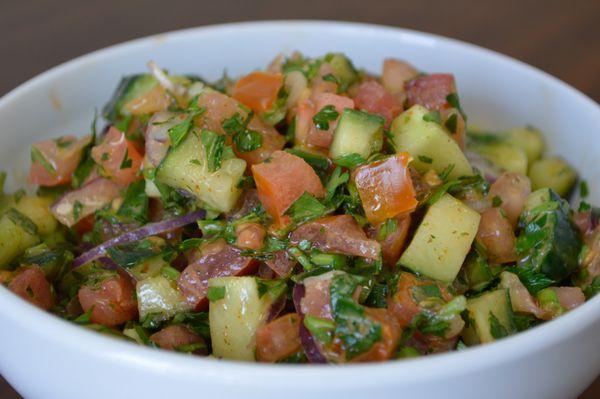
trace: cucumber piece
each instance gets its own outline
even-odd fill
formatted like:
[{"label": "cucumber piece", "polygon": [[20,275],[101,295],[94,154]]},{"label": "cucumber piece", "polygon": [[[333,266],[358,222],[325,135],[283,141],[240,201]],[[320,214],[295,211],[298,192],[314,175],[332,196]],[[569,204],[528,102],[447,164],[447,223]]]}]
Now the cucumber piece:
[{"label": "cucumber piece", "polygon": [[[48,235],[54,232],[57,227],[57,222],[50,212],[49,208],[51,204],[51,200],[47,198],[32,196],[27,196],[20,199],[17,203],[11,202],[7,210],[0,218],[0,268],[5,267],[28,248],[40,243],[40,236]],[[32,232],[9,217],[8,213],[10,209],[14,209],[24,216],[35,225],[36,232]]]},{"label": "cucumber piece", "polygon": [[488,343],[503,338],[516,332],[509,292],[507,289],[499,289],[468,300],[467,303],[468,321],[468,326],[463,334],[463,339],[467,345],[472,345]]},{"label": "cucumber piece", "polygon": [[197,130],[192,130],[177,147],[171,149],[157,170],[156,175],[156,181],[178,189],[183,189],[191,193],[212,210],[220,212],[228,212],[234,207],[241,193],[238,185],[244,174],[246,167],[246,161],[236,158],[223,160],[219,169],[214,172],[209,171],[206,155]]},{"label": "cucumber piece", "polygon": [[391,130],[394,145],[398,151],[408,151],[414,159],[411,163],[418,171],[423,172],[433,169],[439,174],[453,165],[452,169],[448,175],[451,180],[459,177],[473,175],[473,169],[459,146],[441,126],[435,122],[423,120],[430,111],[419,105],[415,105],[397,117],[392,123]]},{"label": "cucumber piece", "polygon": [[484,144],[478,144],[472,145],[469,149],[478,153],[503,170],[509,172],[514,172],[526,175],[528,166],[528,159],[524,150],[515,145],[503,142]]},{"label": "cucumber piece", "polygon": [[262,293],[255,277],[218,277],[209,280],[209,297],[211,289],[221,287],[224,291],[222,298],[210,301],[209,308],[209,320],[213,351],[214,356],[221,358],[251,361],[255,360],[256,334],[257,329],[266,321],[273,303],[283,294],[284,290],[268,290]]},{"label": "cucumber piece", "polygon": [[507,131],[503,134],[506,142],[522,149],[526,154],[529,164],[541,158],[544,151],[545,145],[542,133],[538,130],[530,126],[526,126],[526,127],[511,129]]},{"label": "cucumber piece", "polygon": [[136,74],[123,77],[117,87],[110,101],[105,106],[102,111],[104,118],[111,122],[115,122],[120,117],[130,115],[124,107],[128,102],[151,90],[157,83],[156,79],[151,74]]},{"label": "cucumber piece", "polygon": [[158,256],[147,259],[140,262],[134,266],[129,270],[132,275],[139,281],[158,275],[163,267],[169,264],[163,259],[163,255],[158,255]]},{"label": "cucumber piece", "polygon": [[480,218],[479,214],[449,194],[445,194],[430,207],[418,228],[413,239],[399,260],[399,264],[428,277],[450,283],[455,279],[470,249],[478,229]]},{"label": "cucumber piece", "polygon": [[[526,201],[524,210],[520,219],[521,231],[517,239],[516,247],[518,258],[518,267],[535,274],[541,273],[550,280],[547,285],[553,282],[558,283],[574,272],[579,266],[578,258],[583,244],[580,236],[571,223],[568,203],[550,189],[545,188],[533,192]],[[523,281],[530,291],[534,291],[528,281]]]},{"label": "cucumber piece", "polygon": [[485,258],[477,250],[472,250],[468,256],[463,267],[464,275],[465,280],[469,287],[469,289],[475,292],[480,292],[489,287],[496,277],[500,274],[502,267],[499,265],[490,265]]},{"label": "cucumber piece", "polygon": [[381,150],[383,143],[383,133],[384,119],[378,116],[361,111],[349,109],[345,109],[335,130],[332,143],[330,147],[330,155],[333,160],[350,155],[357,154],[366,159],[372,154]]},{"label": "cucumber piece", "polygon": [[537,161],[532,164],[529,173],[532,185],[532,189],[535,190],[547,187],[552,189],[562,197],[567,197],[571,192],[577,180],[577,172],[565,161],[559,157],[549,157]]},{"label": "cucumber piece", "polygon": [[343,54],[339,53],[333,53],[329,54],[325,57],[325,61],[329,63],[332,67],[334,76],[337,78],[340,84],[340,89],[343,93],[347,88],[358,80],[359,76],[357,71],[350,60]]},{"label": "cucumber piece", "polygon": [[153,319],[162,321],[171,318],[177,313],[189,310],[189,306],[181,294],[176,287],[175,284],[162,275],[146,278],[137,282],[136,286],[136,290],[140,319],[143,319],[149,315],[152,315]]}]

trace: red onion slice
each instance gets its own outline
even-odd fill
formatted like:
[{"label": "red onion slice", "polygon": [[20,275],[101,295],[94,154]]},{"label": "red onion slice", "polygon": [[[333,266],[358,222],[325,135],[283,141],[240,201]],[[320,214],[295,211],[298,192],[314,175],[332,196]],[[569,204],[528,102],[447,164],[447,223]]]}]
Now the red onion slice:
[{"label": "red onion slice", "polygon": [[302,347],[309,362],[312,363],[317,363],[324,364],[328,361],[320,351],[313,337],[304,325],[303,320],[304,316],[301,309],[301,301],[305,293],[305,288],[303,284],[295,284],[292,295],[293,300],[296,311],[301,318],[301,322],[299,326],[299,333]]},{"label": "red onion slice", "polygon": [[105,242],[82,254],[73,261],[73,268],[77,268],[98,258],[104,255],[107,249],[114,246],[128,244],[142,239],[148,236],[156,235],[176,229],[192,223],[202,218],[206,215],[204,210],[198,210],[183,216],[163,221],[149,224],[121,235]]}]

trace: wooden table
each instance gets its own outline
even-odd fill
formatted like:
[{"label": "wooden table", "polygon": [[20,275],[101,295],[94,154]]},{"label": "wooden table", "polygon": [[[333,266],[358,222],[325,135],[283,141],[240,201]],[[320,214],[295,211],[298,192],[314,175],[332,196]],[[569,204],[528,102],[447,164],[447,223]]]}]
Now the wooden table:
[{"label": "wooden table", "polygon": [[[47,1],[0,0],[0,54],[2,58],[0,77],[0,95],[48,68],[90,51],[126,40],[159,32],[201,25],[237,21],[268,19],[333,19],[384,24],[431,32],[471,42],[504,53],[545,70],[579,89],[595,100],[600,101],[600,25],[600,1],[561,0],[531,1],[495,1],[481,0],[474,2],[463,0],[436,2],[419,0],[364,1],[352,0],[346,1],[306,0],[287,3],[281,0],[222,1],[128,0],[101,0],[97,1],[63,0]],[[6,399],[20,397],[0,378],[0,397]],[[580,397],[589,399],[600,397],[600,378]]]}]

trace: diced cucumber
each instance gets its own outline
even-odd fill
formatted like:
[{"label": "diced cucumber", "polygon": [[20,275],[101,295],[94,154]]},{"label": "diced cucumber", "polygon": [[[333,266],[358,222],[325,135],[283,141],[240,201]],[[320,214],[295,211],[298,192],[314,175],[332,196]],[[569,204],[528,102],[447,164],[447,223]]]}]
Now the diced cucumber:
[{"label": "diced cucumber", "polygon": [[[544,188],[533,192],[526,201],[520,220],[521,231],[517,239],[516,247],[518,258],[518,266],[534,273],[540,273],[557,283],[571,275],[579,266],[578,259],[582,245],[582,241],[580,235],[573,226],[570,220],[568,203],[549,188]],[[528,285],[527,281],[523,282]]]},{"label": "diced cucumber", "polygon": [[338,53],[332,53],[334,54],[329,54],[325,57],[325,61],[329,63],[333,69],[333,73],[340,83],[342,91],[343,91],[358,80],[358,73],[352,63],[344,54]]},{"label": "diced cucumber", "polygon": [[470,249],[478,229],[480,218],[479,214],[449,194],[445,194],[429,208],[413,239],[399,260],[399,264],[431,278],[446,282],[452,282],[457,275]]},{"label": "diced cucumber", "polygon": [[136,98],[152,89],[157,83],[156,79],[151,74],[136,74],[123,77],[116,89],[110,101],[105,106],[103,109],[103,114],[106,119],[111,122],[115,121],[121,116],[126,116],[130,113],[123,106],[133,99]]},{"label": "diced cucumber", "polygon": [[419,105],[415,105],[397,117],[392,123],[391,130],[393,137],[393,141],[397,151],[408,151],[414,159],[411,163],[419,172],[426,172],[432,168],[439,174],[448,168],[453,167],[447,177],[454,179],[463,176],[473,175],[473,170],[467,159],[455,140],[452,139],[442,126],[433,121],[426,121],[426,115],[430,112],[425,108]]},{"label": "diced cucumber", "polygon": [[561,157],[549,157],[537,161],[532,164],[529,173],[532,185],[532,189],[535,190],[546,187],[550,188],[563,197],[567,197],[574,187],[577,180],[577,172],[571,167]]},{"label": "diced cucumber", "polygon": [[526,126],[526,127],[511,129],[505,132],[504,135],[506,142],[522,149],[525,153],[528,159],[528,162],[531,163],[537,160],[542,156],[545,146],[545,144],[542,133],[538,130],[530,126]]},{"label": "diced cucumber", "polygon": [[510,172],[514,172],[526,175],[528,166],[528,159],[524,150],[515,145],[504,142],[496,142],[498,143],[480,144],[474,144],[468,148],[478,153],[499,167],[504,171]]},{"label": "diced cucumber", "polygon": [[57,227],[57,222],[50,212],[49,207],[51,203],[50,199],[34,196],[25,196],[18,201],[18,203],[11,202],[8,207],[7,212],[14,208],[18,212],[35,225],[36,235],[29,231],[5,213],[0,218],[0,268],[5,267],[13,260],[31,246],[38,244],[40,240],[39,236],[53,233]]},{"label": "diced cucumber", "polygon": [[209,307],[209,320],[213,351],[214,356],[221,358],[251,361],[255,360],[256,334],[257,329],[266,321],[273,303],[278,299],[282,291],[275,292],[268,289],[266,293],[260,290],[255,277],[220,277],[209,279],[209,298],[211,289],[220,288],[224,290],[222,299],[211,300]]},{"label": "diced cucumber", "polygon": [[137,281],[140,281],[150,277],[153,277],[159,274],[161,270],[164,266],[168,266],[168,263],[164,260],[162,254],[154,257],[144,260],[136,265],[130,269],[130,273],[135,277]]},{"label": "diced cucumber", "polygon": [[345,109],[335,130],[332,143],[330,147],[330,155],[333,160],[353,154],[357,154],[366,159],[372,154],[381,150],[383,143],[383,134],[384,118],[361,111],[349,109]]},{"label": "diced cucumber", "polygon": [[175,188],[183,189],[193,194],[202,202],[211,209],[220,212],[228,212],[234,207],[242,191],[238,185],[244,174],[246,167],[246,161],[236,158],[232,158],[222,161],[220,168],[214,172],[209,171],[204,148],[200,140],[198,131],[194,130],[176,147],[171,149],[157,170],[156,175],[157,181]]},{"label": "diced cucumber", "polygon": [[464,341],[469,345],[475,345],[481,343],[488,343],[515,333],[516,331],[509,292],[505,289],[499,289],[468,300],[467,302],[468,320],[468,326],[466,330],[463,334]]},{"label": "diced cucumber", "polygon": [[469,287],[469,289],[475,292],[480,292],[487,288],[501,272],[501,266],[497,265],[490,265],[484,257],[477,251],[473,250],[468,256],[463,267],[465,280]]},{"label": "diced cucumber", "polygon": [[189,310],[189,306],[173,282],[161,275],[156,276],[137,281],[136,290],[140,320],[149,315],[159,320],[166,320],[178,313],[184,311]]}]

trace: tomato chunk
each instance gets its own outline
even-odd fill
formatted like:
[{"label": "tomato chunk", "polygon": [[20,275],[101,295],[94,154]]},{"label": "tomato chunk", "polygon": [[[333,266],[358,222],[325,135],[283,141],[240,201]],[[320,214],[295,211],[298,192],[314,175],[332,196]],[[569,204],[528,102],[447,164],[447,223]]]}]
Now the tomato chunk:
[{"label": "tomato chunk", "polygon": [[313,247],[324,252],[337,253],[353,256],[359,256],[371,259],[376,259],[379,255],[381,248],[380,244],[376,241],[368,238],[366,234],[360,227],[352,216],[348,215],[334,215],[315,220],[304,224],[291,233],[290,240],[292,243],[297,244],[303,240],[307,240],[311,242]]},{"label": "tomato chunk", "polygon": [[263,241],[265,237],[266,233],[264,227],[257,223],[242,223],[236,227],[236,233],[237,237],[235,243],[237,247],[245,249],[258,250],[263,246]]},{"label": "tomato chunk", "polygon": [[281,250],[273,253],[273,258],[265,261],[265,262],[269,269],[276,273],[280,277],[287,277],[291,272],[295,266],[297,262],[288,255],[287,251]]},{"label": "tomato chunk", "polygon": [[78,140],[75,136],[66,136],[53,140],[46,140],[35,143],[32,147],[32,154],[36,153],[33,158],[28,178],[29,183],[44,186],[55,186],[70,183],[73,173],[77,167],[82,155],[82,150],[91,142],[91,136],[88,135]]},{"label": "tomato chunk", "polygon": [[365,310],[365,316],[371,320],[377,323],[381,326],[381,340],[373,344],[373,346],[366,352],[353,359],[354,362],[367,362],[384,361],[393,357],[399,341],[401,330],[398,322],[386,309],[378,308],[367,308]]},{"label": "tomato chunk", "polygon": [[272,156],[275,151],[282,150],[285,144],[285,137],[278,133],[276,129],[265,123],[258,117],[253,116],[248,125],[248,129],[260,133],[262,137],[262,143],[260,147],[250,152],[240,152],[234,144],[235,155],[244,160],[249,164],[252,165],[260,163]]},{"label": "tomato chunk", "polygon": [[218,240],[203,247],[199,256],[188,265],[181,274],[178,280],[178,285],[182,293],[189,305],[197,311],[204,310],[208,305],[208,301],[206,297],[208,286],[208,280],[213,277],[236,276],[246,275],[255,272],[258,266],[257,261],[249,257],[241,256],[239,249],[229,245],[223,240]]},{"label": "tomato chunk", "polygon": [[377,239],[381,244],[382,254],[384,264],[391,267],[395,266],[403,251],[408,233],[411,221],[410,215],[401,215],[393,218],[392,227],[393,227],[391,231],[388,223],[384,222],[377,225],[372,229],[369,230],[368,235],[371,238]]},{"label": "tomato chunk", "polygon": [[514,232],[509,220],[503,214],[500,208],[492,207],[483,212],[480,222],[476,238],[478,242],[486,248],[487,256],[490,262],[499,263],[509,263],[515,261],[517,257],[515,249],[516,241]]},{"label": "tomato chunk", "polygon": [[404,91],[404,86],[407,81],[414,78],[418,75],[418,71],[411,65],[406,62],[400,60],[388,58],[384,60],[382,74],[382,80],[384,88],[392,94],[396,94],[400,92]]},{"label": "tomato chunk", "polygon": [[259,198],[266,211],[274,218],[278,226],[284,226],[288,220],[284,213],[303,193],[307,192],[317,197],[322,197],[325,193],[322,183],[312,167],[301,158],[292,154],[281,151],[275,151],[269,162],[265,162],[252,166],[252,171],[256,184]]},{"label": "tomato chunk", "polygon": [[94,323],[112,327],[122,324],[137,317],[138,312],[137,303],[135,299],[135,289],[128,276],[118,275],[102,281],[98,286],[83,285],[78,292],[78,298],[84,312],[91,311],[90,320]]},{"label": "tomato chunk", "polygon": [[171,98],[162,86],[157,83],[152,89],[140,96],[133,99],[125,104],[125,108],[133,115],[137,115],[152,114],[156,112],[163,111],[167,109],[171,102]]},{"label": "tomato chunk", "polygon": [[354,172],[354,180],[368,220],[374,224],[383,222],[400,214],[412,212],[416,207],[418,202],[408,168],[408,164],[411,158],[408,153],[399,153],[384,160],[361,166]]},{"label": "tomato chunk", "polygon": [[103,142],[92,149],[92,157],[106,175],[117,183],[121,185],[125,186],[136,180],[142,179],[139,173],[142,162],[142,157],[133,143],[126,138],[124,134],[114,127],[111,127],[104,138]]},{"label": "tomato chunk", "polygon": [[41,268],[37,266],[31,266],[19,271],[13,276],[8,285],[8,287],[12,292],[31,303],[45,310],[51,309],[54,304],[54,299],[51,287],[46,278]]},{"label": "tomato chunk", "polygon": [[439,110],[451,107],[447,100],[447,96],[452,93],[456,93],[456,88],[454,76],[450,74],[432,74],[422,76],[407,82],[405,86],[407,94],[409,105],[419,104],[431,110]]},{"label": "tomato chunk", "polygon": [[286,358],[301,350],[301,344],[299,334],[300,318],[296,313],[292,313],[280,317],[262,326],[257,330],[256,337],[256,356],[259,361],[268,362],[275,362]]},{"label": "tomato chunk", "polygon": [[207,354],[207,349],[203,338],[189,329],[189,328],[184,325],[179,324],[177,325],[172,325],[164,328],[150,336],[150,340],[163,349],[170,350],[179,350],[184,346],[195,344],[204,344],[204,346],[192,352],[201,355]]},{"label": "tomato chunk", "polygon": [[223,130],[222,125],[223,121],[234,116],[237,112],[244,121],[248,115],[247,107],[245,110],[238,101],[226,95],[216,91],[210,90],[206,90],[201,93],[198,98],[198,106],[204,108],[205,112],[199,117],[200,127],[222,134],[227,133]]},{"label": "tomato chunk", "polygon": [[261,113],[266,111],[273,105],[277,98],[278,93],[283,84],[283,75],[278,73],[257,72],[253,72],[240,78],[237,82],[233,90],[232,97],[241,102],[256,112]]},{"label": "tomato chunk", "polygon": [[[344,109],[348,108],[353,109],[355,106],[354,102],[351,98],[331,93],[321,93],[313,96],[314,106],[308,122],[309,129],[307,139],[307,144],[328,149],[333,139],[333,134],[338,123],[340,117]],[[326,106],[333,106],[339,115],[334,121],[330,121],[328,129],[324,130],[318,129],[313,122],[312,118]]]},{"label": "tomato chunk", "polygon": [[381,116],[386,119],[386,126],[388,126],[392,121],[402,110],[402,105],[397,103],[393,96],[379,83],[373,80],[371,81],[366,81],[360,85],[354,98],[358,109]]}]

